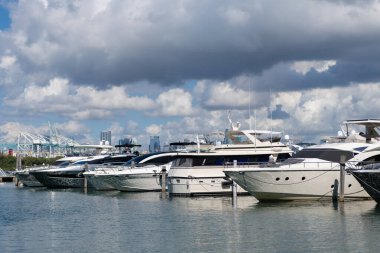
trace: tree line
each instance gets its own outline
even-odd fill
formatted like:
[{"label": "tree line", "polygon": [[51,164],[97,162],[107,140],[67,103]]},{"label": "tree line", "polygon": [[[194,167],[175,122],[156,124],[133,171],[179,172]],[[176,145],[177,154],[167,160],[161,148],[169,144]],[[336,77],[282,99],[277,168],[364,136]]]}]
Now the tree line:
[{"label": "tree line", "polygon": [[[44,165],[42,164],[49,165],[50,165],[54,163],[57,159],[61,158],[62,157],[52,158],[45,158],[27,157],[23,157],[22,160],[22,167],[26,167]],[[7,171],[12,171],[16,169],[16,157],[8,155],[0,155],[0,168]]]}]

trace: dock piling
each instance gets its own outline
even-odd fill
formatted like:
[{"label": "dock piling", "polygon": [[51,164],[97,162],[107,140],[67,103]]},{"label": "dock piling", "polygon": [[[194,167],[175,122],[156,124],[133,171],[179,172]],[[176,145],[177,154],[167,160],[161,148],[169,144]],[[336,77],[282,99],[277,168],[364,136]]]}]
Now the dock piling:
[{"label": "dock piling", "polygon": [[162,170],[161,171],[161,189],[163,194],[167,193],[166,192],[166,166],[163,166]]},{"label": "dock piling", "polygon": [[[88,178],[84,177],[84,193],[87,193],[88,188],[88,184],[87,179]],[[85,172],[89,171],[88,170],[88,164],[86,163],[84,167],[85,167]]]},{"label": "dock piling", "polygon": [[[232,183],[232,192],[233,202],[233,206],[236,207],[237,205],[237,184],[234,180]],[[238,167],[237,166],[237,160],[234,160],[233,163],[234,168]]]},{"label": "dock piling", "polygon": [[340,183],[339,200],[340,202],[344,202],[344,195],[345,177],[345,165],[346,157],[343,155],[341,155],[340,160]]}]

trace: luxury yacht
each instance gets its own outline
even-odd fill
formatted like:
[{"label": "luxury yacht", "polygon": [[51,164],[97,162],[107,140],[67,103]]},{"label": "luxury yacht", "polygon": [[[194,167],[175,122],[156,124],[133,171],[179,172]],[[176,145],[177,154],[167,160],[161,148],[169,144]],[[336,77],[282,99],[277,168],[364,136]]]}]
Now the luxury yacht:
[{"label": "luxury yacht", "polygon": [[362,162],[353,165],[348,167],[348,171],[353,174],[353,175],[362,186],[373,199],[380,205],[380,148],[376,150],[373,150],[373,154]]},{"label": "luxury yacht", "polygon": [[362,186],[373,199],[379,204],[380,204],[380,163],[375,163],[377,164],[373,164],[365,166],[359,170],[353,170],[352,173],[354,176]]},{"label": "luxury yacht", "polygon": [[[340,166],[344,164],[347,168],[348,165],[357,164],[370,158],[374,150],[378,149],[379,145],[378,139],[380,136],[375,129],[380,125],[380,120],[355,120],[345,122],[348,130],[348,125],[360,125],[366,128],[366,133],[349,133],[337,143],[327,143],[319,145],[311,146],[300,151],[291,158],[282,163],[272,163],[263,165],[235,166],[230,166],[225,168],[224,173],[260,201],[287,200],[300,200],[311,199],[336,198],[338,194],[340,174]],[[360,184],[355,179],[347,169],[345,176],[345,180],[344,193],[346,198],[368,198],[369,196]]]},{"label": "luxury yacht", "polygon": [[[232,182],[223,172],[224,166],[231,164],[235,161],[241,164],[254,163],[266,163],[270,161],[281,161],[290,157],[292,153],[291,149],[280,141],[282,133],[269,131],[244,130],[240,130],[236,127],[231,126],[231,130],[226,131],[224,144],[216,145],[206,152],[201,152],[185,153],[179,154],[168,173],[168,184],[169,193],[173,195],[182,195],[186,196],[201,195],[220,195],[232,193]],[[246,193],[247,192],[239,187],[238,194]]]},{"label": "luxury yacht", "polygon": [[32,175],[43,185],[50,188],[84,188],[84,179],[83,172],[87,169],[91,169],[92,166],[103,164],[122,164],[136,156],[134,154],[128,153],[127,154],[109,155],[101,155],[89,157],[75,162],[65,167],[59,167],[50,169],[46,169],[35,171],[30,171],[31,176]]},{"label": "luxury yacht", "polygon": [[16,177],[23,186],[34,187],[41,187],[43,186],[30,172],[55,168],[62,168],[67,166],[76,161],[81,160],[87,158],[83,156],[69,156],[57,160],[54,164],[50,165],[27,167],[21,170],[17,170],[15,173]]},{"label": "luxury yacht", "polygon": [[163,169],[169,172],[172,162],[176,157],[179,152],[158,152],[156,153],[152,153],[139,156],[132,159],[123,165],[115,166],[101,166],[94,169],[94,170],[83,173],[91,185],[97,190],[109,190],[132,191],[159,191],[161,188],[160,176]]}]

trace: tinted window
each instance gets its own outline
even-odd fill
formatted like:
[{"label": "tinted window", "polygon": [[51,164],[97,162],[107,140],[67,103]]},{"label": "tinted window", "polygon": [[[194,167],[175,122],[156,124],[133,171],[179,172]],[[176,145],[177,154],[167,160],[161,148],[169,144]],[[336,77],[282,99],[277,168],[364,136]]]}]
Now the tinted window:
[{"label": "tinted window", "polygon": [[340,163],[341,156],[345,156],[345,158],[344,162],[354,157],[355,153],[348,151],[332,149],[303,149],[297,153],[292,157],[297,158],[318,158],[324,160],[333,162]]},{"label": "tinted window", "polygon": [[277,155],[277,160],[275,161],[280,162],[281,162],[291,157],[292,156],[288,153],[281,153]]},{"label": "tinted window", "polygon": [[379,163],[380,161],[380,155],[377,155],[370,157],[366,159],[359,163],[358,162],[358,166],[365,165],[371,165],[377,163]]},{"label": "tinted window", "polygon": [[160,156],[162,157],[157,157],[144,162],[142,163],[145,164],[153,164],[157,165],[169,163],[171,161],[176,157],[172,156]]}]

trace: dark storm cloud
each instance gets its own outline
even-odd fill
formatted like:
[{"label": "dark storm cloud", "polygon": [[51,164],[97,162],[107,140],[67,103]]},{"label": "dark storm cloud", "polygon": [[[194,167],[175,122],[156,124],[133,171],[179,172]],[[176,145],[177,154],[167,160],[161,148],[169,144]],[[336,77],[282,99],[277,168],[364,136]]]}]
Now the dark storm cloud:
[{"label": "dark storm cloud", "polygon": [[315,87],[326,88],[340,86],[346,86],[352,83],[357,83],[380,82],[380,63],[368,62],[337,62],[335,66],[331,66],[328,70],[321,72],[312,69],[304,75],[293,71],[289,71],[289,65],[279,65],[269,70],[264,73],[254,81],[254,88],[258,91],[267,91],[271,89],[276,92],[281,91],[306,90]]},{"label": "dark storm cloud", "polygon": [[[230,79],[242,74],[253,74],[264,77],[260,85],[272,86],[279,89],[287,89],[340,85],[355,81],[377,80],[380,68],[377,63],[379,56],[375,52],[380,52],[380,28],[379,3],[370,1],[341,1],[337,2],[329,1],[225,1],[112,1],[108,2],[90,1],[52,1],[46,6],[36,1],[21,1],[12,10],[12,29],[4,35],[14,41],[8,48],[18,57],[20,65],[25,72],[56,75],[70,79],[73,83],[84,84],[91,84],[101,87],[111,84],[121,84],[144,80],[154,83],[167,84],[178,84],[187,80],[207,79],[222,80]],[[330,60],[337,60],[338,64],[329,71],[324,73],[310,72],[304,76],[294,73],[284,72],[282,78],[265,76],[265,71],[283,63],[300,60]]]}]

